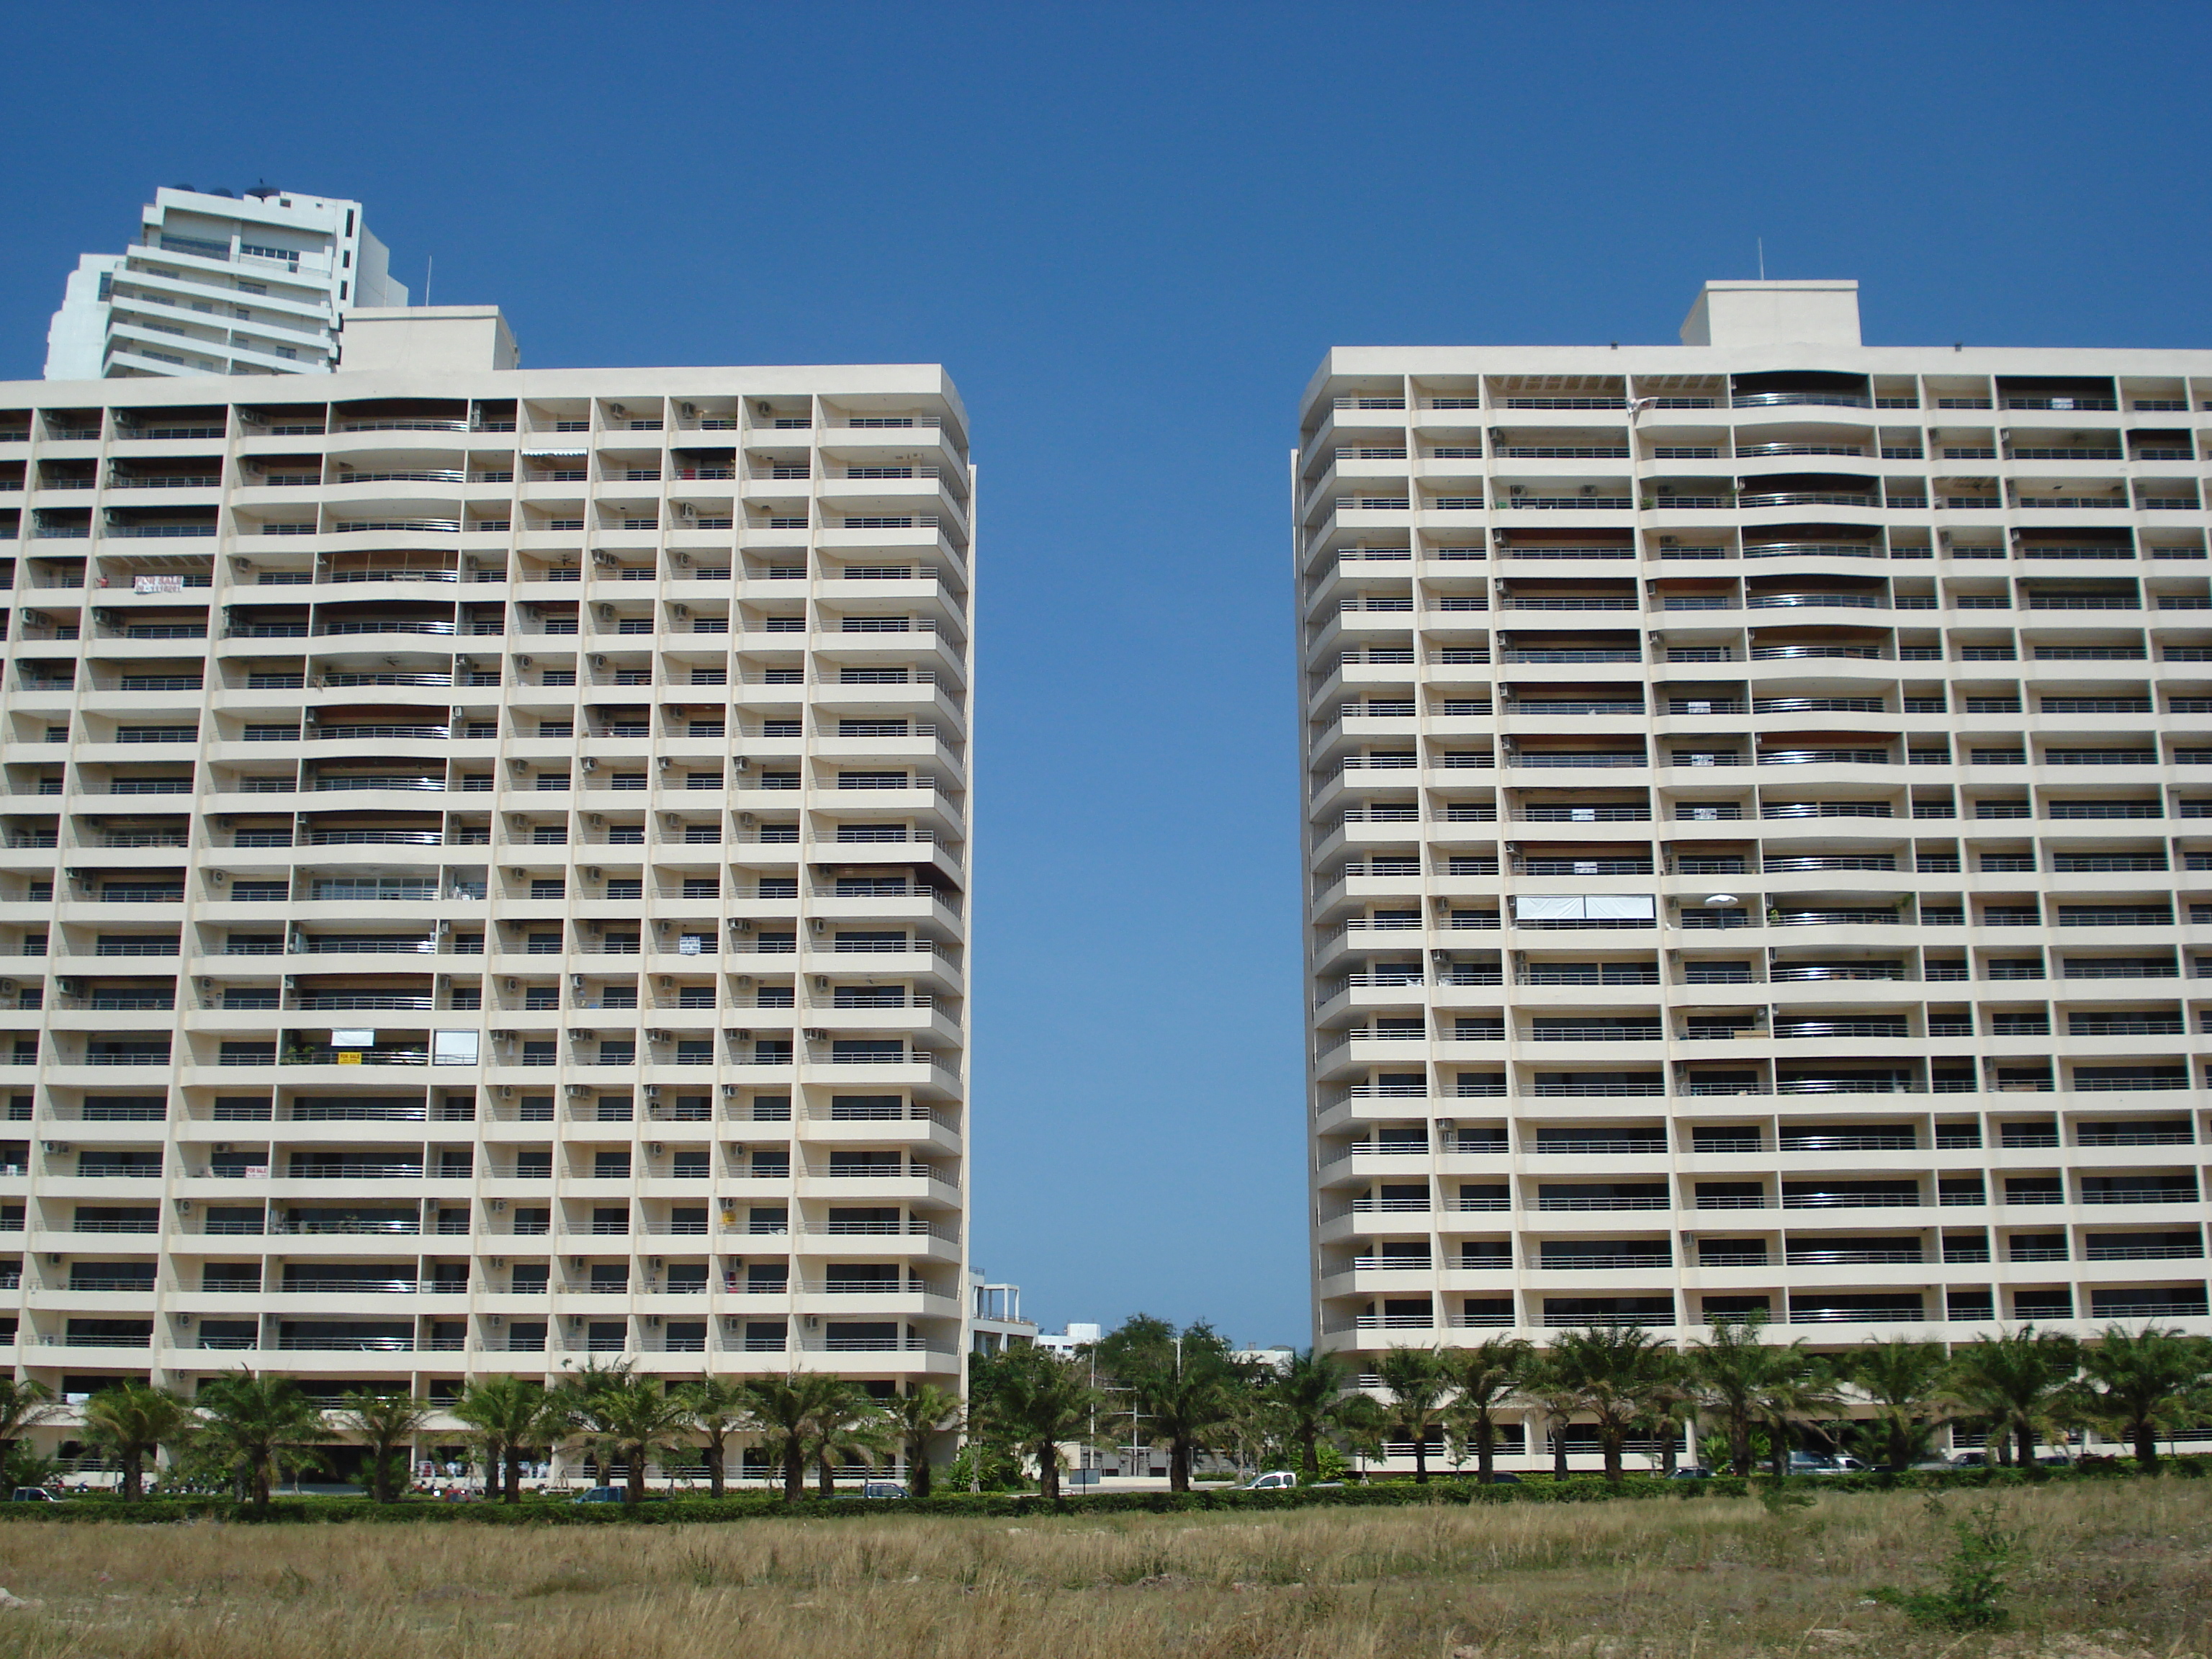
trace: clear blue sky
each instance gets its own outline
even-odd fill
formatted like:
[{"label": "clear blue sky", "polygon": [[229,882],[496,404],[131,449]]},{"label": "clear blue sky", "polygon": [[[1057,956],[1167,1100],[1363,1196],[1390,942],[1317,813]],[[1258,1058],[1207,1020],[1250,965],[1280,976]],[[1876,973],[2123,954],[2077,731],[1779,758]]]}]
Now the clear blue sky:
[{"label": "clear blue sky", "polygon": [[9,164],[0,171],[0,378],[38,374],[47,318],[78,253],[119,249],[155,185],[280,185],[362,198],[409,283],[436,257],[435,300],[501,303],[537,366],[940,360],[963,391],[979,465],[975,1258],[1044,1319],[1208,1316],[1241,1340],[1306,1340],[1296,765],[1285,468],[1298,392],[1330,343],[1668,341],[1703,278],[1751,276],[1760,235],[1771,276],[1856,276],[1871,343],[2209,345],[2205,191],[2212,6],[2130,5],[975,6],[0,5]]}]

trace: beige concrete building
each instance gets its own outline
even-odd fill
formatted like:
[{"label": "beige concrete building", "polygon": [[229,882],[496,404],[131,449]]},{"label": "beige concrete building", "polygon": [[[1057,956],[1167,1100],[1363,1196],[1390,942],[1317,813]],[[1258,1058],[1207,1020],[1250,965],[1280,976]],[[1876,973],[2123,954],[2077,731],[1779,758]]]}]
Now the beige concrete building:
[{"label": "beige concrete building", "polygon": [[1337,349],[1309,385],[1292,470],[1306,799],[1314,1301],[1317,1341],[1348,1355],[1635,1319],[1678,1339],[1752,1310],[1821,1345],[1895,1334],[1959,1340],[2005,1321],[2087,1329],[2149,1319],[2207,1332],[2203,1179],[2212,927],[2212,598],[2203,486],[2212,406],[2212,352],[1863,347],[1851,283],[1709,283],[1674,347]]},{"label": "beige concrete building", "polygon": [[0,566],[12,584],[1,713],[0,1012],[7,1121],[0,1136],[0,1360],[74,1395],[126,1375],[183,1388],[239,1364],[295,1373],[322,1395],[377,1380],[446,1398],[467,1378],[623,1359],[668,1377],[828,1367],[886,1390],[917,1378],[957,1387],[964,1350],[969,708],[974,482],[960,398],[935,366],[511,370],[512,343],[495,311],[458,307],[349,320],[366,371],[257,389],[192,379],[0,385]]}]

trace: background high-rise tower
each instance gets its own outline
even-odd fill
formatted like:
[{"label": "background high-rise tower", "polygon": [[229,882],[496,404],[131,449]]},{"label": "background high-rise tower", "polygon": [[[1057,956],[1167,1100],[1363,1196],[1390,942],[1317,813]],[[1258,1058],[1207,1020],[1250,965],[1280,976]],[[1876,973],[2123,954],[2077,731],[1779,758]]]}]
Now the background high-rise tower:
[{"label": "background high-rise tower", "polygon": [[2212,595],[2203,512],[2212,351],[1865,348],[1850,282],[1709,283],[1674,346],[1335,349],[1309,386],[1292,474],[1305,768],[1314,1301],[1318,1342],[1368,1363],[1382,1350],[1632,1320],[1676,1336],[1756,1311],[1820,1344],[1897,1334],[1960,1341],[2002,1321],[2087,1329],[2146,1319],[2207,1332],[2204,1187],[2212,933]]},{"label": "background high-rise tower", "polygon": [[242,375],[328,372],[341,361],[343,317],[355,308],[406,306],[409,290],[389,276],[387,250],[365,227],[361,204],[260,186],[242,195],[163,187],[143,210],[137,242],[120,255],[86,254],[69,277],[64,301],[49,327],[46,380],[217,374]]}]

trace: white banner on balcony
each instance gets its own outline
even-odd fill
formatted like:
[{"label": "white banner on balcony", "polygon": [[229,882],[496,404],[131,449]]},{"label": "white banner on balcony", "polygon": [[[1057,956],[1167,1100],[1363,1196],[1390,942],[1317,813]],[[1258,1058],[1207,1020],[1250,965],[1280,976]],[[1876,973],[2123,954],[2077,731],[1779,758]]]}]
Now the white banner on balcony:
[{"label": "white banner on balcony", "polygon": [[181,575],[137,574],[132,578],[132,591],[137,593],[179,592],[184,590],[184,580]]},{"label": "white banner on balcony", "polygon": [[331,1035],[331,1045],[333,1049],[368,1049],[375,1047],[375,1031],[372,1029],[334,1029]]},{"label": "white banner on balcony", "polygon": [[1513,900],[1516,917],[1521,920],[1579,919],[1584,915],[1582,896],[1573,895],[1516,895]]},{"label": "white banner on balcony", "polygon": [[1656,900],[1651,895],[1591,895],[1585,897],[1585,915],[1591,919],[1620,919],[1654,920],[1656,915]]},{"label": "white banner on balcony", "polygon": [[439,1030],[433,1033],[432,1062],[433,1066],[473,1066],[478,1063],[479,1032],[472,1030]]},{"label": "white banner on balcony", "polygon": [[1520,921],[1623,919],[1651,920],[1656,918],[1656,900],[1650,895],[1599,894],[1595,895],[1517,895],[1514,896],[1515,917]]}]

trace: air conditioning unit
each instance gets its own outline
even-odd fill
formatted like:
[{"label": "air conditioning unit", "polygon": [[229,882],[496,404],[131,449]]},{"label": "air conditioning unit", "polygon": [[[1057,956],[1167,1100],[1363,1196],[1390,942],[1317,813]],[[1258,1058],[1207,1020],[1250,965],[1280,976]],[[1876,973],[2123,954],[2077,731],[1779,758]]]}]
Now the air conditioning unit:
[{"label": "air conditioning unit", "polygon": [[50,1155],[67,1154],[71,1149],[68,1143],[49,1141],[45,1143],[45,1152]]},{"label": "air conditioning unit", "polygon": [[599,762],[595,757],[586,756],[580,758],[580,769],[586,773],[595,772],[598,769]]},{"label": "air conditioning unit", "polygon": [[739,1093],[739,1086],[734,1084],[726,1083],[720,1085],[723,1097],[726,1099],[736,1099]]},{"label": "air conditioning unit", "polygon": [[604,670],[607,665],[607,659],[604,654],[593,653],[588,657],[589,665],[596,670]]},{"label": "air conditioning unit", "polygon": [[750,759],[743,756],[732,756],[732,770],[742,774],[750,770]]},{"label": "air conditioning unit", "polygon": [[643,1096],[649,1101],[657,1100],[660,1096],[662,1085],[656,1084],[647,1084],[643,1085]]},{"label": "air conditioning unit", "polygon": [[671,1040],[670,1032],[659,1030],[648,1030],[647,1035],[649,1041],[657,1043],[665,1043]]},{"label": "air conditioning unit", "polygon": [[[490,1210],[495,1213],[503,1212],[506,1207],[507,1200],[502,1198],[494,1198],[489,1200]],[[501,1265],[495,1261],[494,1265]]]},{"label": "air conditioning unit", "polygon": [[585,1085],[572,1083],[566,1085],[566,1092],[570,1098],[589,1097],[591,1091],[590,1088]]},{"label": "air conditioning unit", "polygon": [[822,1042],[829,1040],[826,1030],[816,1029],[808,1029],[804,1031],[805,1039],[810,1042]]},{"label": "air conditioning unit", "polygon": [[520,989],[520,982],[517,979],[510,977],[504,980],[503,988],[506,991],[511,994]]},{"label": "air conditioning unit", "polygon": [[180,1328],[189,1329],[193,1322],[193,1316],[188,1313],[178,1315],[177,1322]]},{"label": "air conditioning unit", "polygon": [[822,934],[827,931],[827,922],[822,918],[811,918],[809,922],[810,931],[816,934]]},{"label": "air conditioning unit", "polygon": [[[666,1148],[664,1143],[656,1141],[649,1144],[648,1149],[651,1156],[658,1158],[665,1155]],[[657,1270],[660,1264],[659,1258],[653,1258],[652,1264]]]},{"label": "air conditioning unit", "polygon": [[[602,622],[613,620],[614,613],[611,605],[601,604],[596,607],[598,616]],[[611,562],[603,559],[602,562]]]}]

